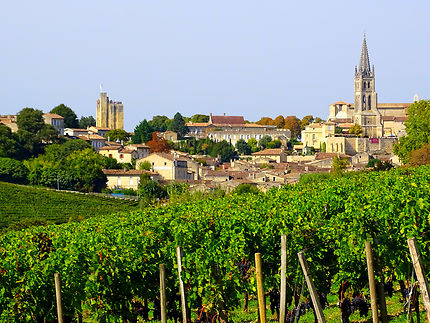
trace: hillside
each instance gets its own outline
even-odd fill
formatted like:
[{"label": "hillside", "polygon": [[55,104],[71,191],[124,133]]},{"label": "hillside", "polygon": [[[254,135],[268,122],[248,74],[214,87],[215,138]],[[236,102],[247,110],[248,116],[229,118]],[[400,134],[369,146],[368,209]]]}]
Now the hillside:
[{"label": "hillside", "polygon": [[0,231],[13,224],[19,224],[24,225],[31,223],[62,223],[66,222],[70,219],[85,218],[93,216],[100,216],[122,211],[129,211],[137,209],[137,201],[124,200],[86,194],[79,194],[71,192],[60,192],[46,189],[0,182]]}]

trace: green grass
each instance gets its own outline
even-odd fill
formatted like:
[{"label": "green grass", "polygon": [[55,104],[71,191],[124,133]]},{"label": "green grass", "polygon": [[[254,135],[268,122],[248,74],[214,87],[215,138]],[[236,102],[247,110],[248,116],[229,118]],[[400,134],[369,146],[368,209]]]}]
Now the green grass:
[{"label": "green grass", "polygon": [[94,195],[69,192],[62,192],[29,186],[25,186],[0,182],[0,230],[11,229],[19,229],[27,226],[40,224],[53,223],[58,224],[73,220],[81,219],[93,216],[100,216],[118,212],[134,210],[138,208],[138,202],[129,200],[118,199]]}]

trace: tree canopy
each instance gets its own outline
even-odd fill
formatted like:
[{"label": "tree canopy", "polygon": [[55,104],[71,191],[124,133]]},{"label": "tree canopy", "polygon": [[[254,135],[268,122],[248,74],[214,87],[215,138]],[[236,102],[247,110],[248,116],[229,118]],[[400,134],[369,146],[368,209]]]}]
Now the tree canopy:
[{"label": "tree canopy", "polygon": [[131,139],[134,144],[146,143],[147,142],[151,140],[152,136],[152,134],[154,131],[150,123],[145,119],[139,123],[135,128],[134,130],[134,134]]},{"label": "tree canopy", "polygon": [[128,142],[130,135],[129,133],[122,129],[114,129],[109,131],[108,131],[105,136],[107,139],[108,137],[110,141],[119,141]]},{"label": "tree canopy", "polygon": [[152,135],[152,140],[148,141],[146,144],[149,148],[150,146],[150,151],[151,153],[158,152],[169,152],[171,148],[167,142],[164,138],[160,137],[158,132],[153,132]]},{"label": "tree canopy", "polygon": [[236,147],[238,154],[243,155],[250,155],[251,153],[251,148],[248,144],[244,139],[239,139],[236,143]]},{"label": "tree canopy", "polygon": [[89,117],[82,116],[79,121],[79,123],[78,125],[80,129],[86,129],[91,126],[96,126],[96,121],[94,117],[92,116],[87,116]]},{"label": "tree canopy", "polygon": [[299,119],[295,116],[287,116],[285,119],[285,123],[284,127],[285,129],[289,129],[291,132],[291,137],[294,138],[298,138],[296,137],[300,136],[300,119]]},{"label": "tree canopy", "polygon": [[211,157],[215,157],[220,156],[220,157],[223,162],[227,162],[231,160],[234,157],[235,153],[232,145],[226,141],[224,140],[214,144],[211,148],[209,154]]},{"label": "tree canopy", "polygon": [[149,120],[149,123],[153,131],[165,132],[167,129],[170,123],[170,119],[166,116],[156,115],[158,116],[154,116],[150,122]]},{"label": "tree canopy", "polygon": [[0,157],[14,157],[16,158],[18,154],[19,148],[18,138],[17,135],[12,132],[10,128],[5,125],[0,123]]},{"label": "tree canopy", "polygon": [[52,109],[50,112],[53,113],[60,115],[64,118],[64,127],[71,128],[78,128],[79,124],[77,117],[77,116],[73,110],[69,107],[63,104],[60,104]]},{"label": "tree canopy", "polygon": [[190,119],[191,122],[196,123],[207,123],[209,121],[209,117],[208,115],[198,114],[194,114]]},{"label": "tree canopy", "polygon": [[168,130],[173,131],[178,133],[180,137],[182,137],[189,132],[188,128],[185,124],[185,121],[182,115],[178,112],[177,112],[174,117],[171,121],[169,125]]},{"label": "tree canopy", "polygon": [[408,110],[408,120],[405,121],[405,125],[407,136],[399,138],[399,143],[394,146],[394,152],[404,164],[409,162],[411,152],[420,148],[430,142],[430,100],[423,100],[413,103]]}]

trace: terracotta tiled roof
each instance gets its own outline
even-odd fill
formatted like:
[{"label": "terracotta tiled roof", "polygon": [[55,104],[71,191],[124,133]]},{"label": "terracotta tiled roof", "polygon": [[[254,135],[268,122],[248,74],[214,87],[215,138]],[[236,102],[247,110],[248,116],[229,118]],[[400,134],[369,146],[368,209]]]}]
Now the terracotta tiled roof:
[{"label": "terracotta tiled roof", "polygon": [[338,127],[343,128],[349,128],[354,126],[356,124],[350,123],[341,123],[343,124],[339,124]]},{"label": "terracotta tiled roof", "polygon": [[284,150],[280,148],[278,149],[265,149],[265,150],[253,153],[251,154],[254,155],[280,155],[283,151]]},{"label": "terracotta tiled roof", "polygon": [[105,138],[101,136],[92,134],[90,135],[81,135],[77,137],[84,140],[105,140]]},{"label": "terracotta tiled roof", "polygon": [[60,115],[52,113],[46,113],[42,115],[50,118],[61,119],[65,119]]},{"label": "terracotta tiled roof", "polygon": [[210,125],[209,123],[197,123],[190,122],[186,123],[186,126],[191,127],[193,126],[198,127],[204,127]]},{"label": "terracotta tiled roof", "polygon": [[338,101],[332,104],[333,105],[339,105],[337,104],[346,105],[350,104],[343,101]]},{"label": "terracotta tiled roof", "polygon": [[138,170],[134,169],[130,170],[116,169],[104,169],[103,172],[106,175],[137,175],[146,174],[153,175],[157,175],[157,173],[148,171],[146,170]]},{"label": "terracotta tiled roof", "polygon": [[211,120],[213,124],[233,125],[234,124],[245,124],[245,121],[243,116],[211,116]]}]

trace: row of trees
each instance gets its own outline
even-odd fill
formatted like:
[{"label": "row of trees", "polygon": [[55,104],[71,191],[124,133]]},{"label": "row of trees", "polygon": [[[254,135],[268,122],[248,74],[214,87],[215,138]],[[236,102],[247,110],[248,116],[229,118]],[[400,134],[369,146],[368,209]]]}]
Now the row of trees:
[{"label": "row of trees", "polygon": [[302,118],[301,120],[295,116],[288,116],[284,118],[281,114],[274,119],[268,117],[264,117],[255,123],[262,125],[273,125],[278,128],[289,129],[291,132],[292,138],[296,138],[300,136],[301,131],[305,129],[306,126],[314,122],[319,123],[325,121],[318,117],[313,117],[312,115],[308,115]]}]

